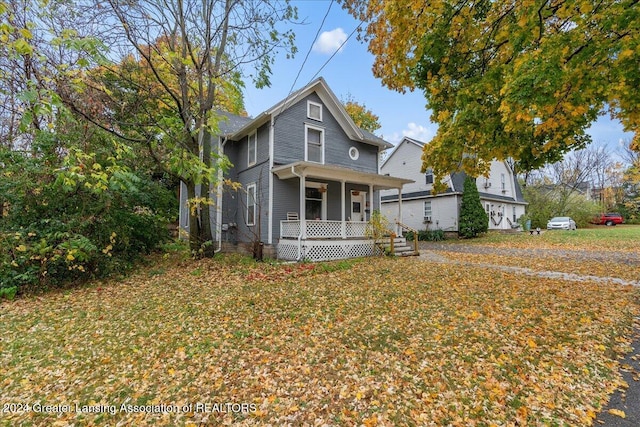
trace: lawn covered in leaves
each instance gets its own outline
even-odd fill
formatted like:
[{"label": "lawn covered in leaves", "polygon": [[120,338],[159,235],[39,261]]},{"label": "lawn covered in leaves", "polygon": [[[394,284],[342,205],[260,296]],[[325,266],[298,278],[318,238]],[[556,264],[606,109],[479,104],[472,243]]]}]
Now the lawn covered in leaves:
[{"label": "lawn covered in leaves", "polygon": [[589,425],[613,389],[622,385],[616,357],[627,350],[633,317],[638,315],[638,290],[630,287],[534,278],[496,270],[411,259],[380,258],[336,263],[275,265],[225,258],[194,262],[173,255],[156,260],[127,279],[96,283],[87,288],[32,297],[0,304],[0,424],[5,425],[196,425],[202,423],[260,425]]},{"label": "lawn covered in leaves", "polygon": [[[481,238],[465,240],[462,243],[468,245],[490,245],[505,248],[521,248],[534,249],[539,248],[577,250],[586,251],[627,251],[636,253],[640,248],[640,225],[630,225],[625,224],[611,227],[594,225],[589,228],[582,228],[574,231],[558,230],[542,230],[540,235],[530,235],[527,231],[513,234],[509,233],[490,232]],[[461,243],[458,239],[446,240],[447,243],[456,244]]]}]

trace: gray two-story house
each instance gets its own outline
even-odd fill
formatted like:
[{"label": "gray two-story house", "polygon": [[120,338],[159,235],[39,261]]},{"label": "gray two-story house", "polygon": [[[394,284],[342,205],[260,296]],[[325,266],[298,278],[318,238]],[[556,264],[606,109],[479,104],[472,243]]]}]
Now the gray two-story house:
[{"label": "gray two-story house", "polygon": [[[241,190],[229,190],[222,186],[217,189],[216,205],[211,207],[214,228],[220,249],[227,245],[245,245],[258,241],[263,242],[266,253],[287,260],[327,260],[371,255],[375,250],[367,230],[372,211],[380,207],[379,190],[394,189],[401,195],[403,185],[413,181],[379,174],[380,153],[393,145],[357,127],[323,79],[319,78],[253,119],[226,114],[219,127],[218,150],[226,155],[233,165],[224,177],[242,185]],[[180,227],[188,229],[187,191],[181,191]]]}]

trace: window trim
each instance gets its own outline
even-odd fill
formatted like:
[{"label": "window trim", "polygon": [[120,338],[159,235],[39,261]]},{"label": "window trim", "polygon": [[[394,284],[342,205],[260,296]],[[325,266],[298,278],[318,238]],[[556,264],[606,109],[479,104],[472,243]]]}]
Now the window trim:
[{"label": "window trim", "polygon": [[[425,200],[427,201],[423,201],[423,218],[425,221],[428,220],[430,221],[433,217],[433,210],[432,201],[430,200]],[[426,206],[427,208],[427,203],[429,207],[429,215],[426,215],[427,211]]]},{"label": "window trim", "polygon": [[[255,226],[256,224],[257,207],[256,192],[256,183],[252,183],[247,185],[246,190],[246,205],[247,209],[246,216],[246,226]],[[250,213],[253,209],[253,213],[252,217],[253,221],[250,222],[250,217],[251,219]]]},{"label": "window trim", "polygon": [[[430,169],[428,169],[425,173],[425,185],[433,185],[434,183],[434,175],[432,170]],[[430,181],[429,179],[430,177]]]},{"label": "window trim", "polygon": [[307,181],[305,183],[305,190],[308,188],[319,189],[325,188],[325,191],[321,191],[321,199],[311,199],[307,198],[305,191],[305,217],[306,215],[306,206],[307,200],[320,200],[321,204],[321,220],[327,220],[327,191],[328,183],[325,182]]},{"label": "window trim", "polygon": [[[323,128],[306,124],[305,125],[305,147],[304,149],[305,161],[310,162],[321,164],[325,164],[325,131]],[[309,130],[314,130],[320,132],[320,156],[321,158],[319,162],[313,160],[309,160],[308,150],[309,144]]]},{"label": "window trim", "polygon": [[[319,103],[312,101],[308,100],[307,103],[307,118],[317,121],[322,122],[323,120],[323,105]],[[319,117],[313,117],[311,113],[312,108],[310,107],[314,106],[319,107]]]},{"label": "window trim", "polygon": [[[248,167],[255,165],[257,162],[257,129],[247,136],[247,163]],[[253,151],[253,161],[250,159]],[[252,144],[251,142],[253,138],[253,149],[251,148]]]}]

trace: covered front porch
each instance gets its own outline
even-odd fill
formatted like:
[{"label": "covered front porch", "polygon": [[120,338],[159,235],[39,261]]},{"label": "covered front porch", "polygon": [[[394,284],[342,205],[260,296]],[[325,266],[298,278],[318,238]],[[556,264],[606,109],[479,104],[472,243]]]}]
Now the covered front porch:
[{"label": "covered front porch", "polygon": [[[375,209],[379,209],[379,189],[396,189],[401,196],[403,185],[412,181],[410,180],[359,171],[337,166],[330,166],[308,162],[297,162],[291,164],[275,167],[272,172],[282,181],[289,181],[298,193],[297,202],[288,205],[289,210],[280,214],[282,218],[279,223],[280,236],[277,247],[278,258],[288,260],[299,260],[306,259],[314,261],[339,259],[374,255],[380,250],[374,243],[370,220]],[[399,216],[403,206],[399,202]]]}]

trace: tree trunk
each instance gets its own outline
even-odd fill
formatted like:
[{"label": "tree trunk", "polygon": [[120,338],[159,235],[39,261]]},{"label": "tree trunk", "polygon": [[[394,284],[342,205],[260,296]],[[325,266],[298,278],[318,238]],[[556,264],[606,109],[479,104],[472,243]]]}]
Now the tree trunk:
[{"label": "tree trunk", "polygon": [[[211,213],[210,208],[215,201],[211,198],[210,183],[209,179],[205,177],[202,183],[201,192],[201,197],[206,198],[207,202],[202,207],[201,212],[201,241],[202,255],[205,257],[213,257],[215,254],[215,248],[211,224]],[[211,165],[212,136],[206,133],[202,138],[203,146],[203,163],[208,167],[212,166]]]},{"label": "tree trunk", "polygon": [[194,254],[198,254],[200,249],[200,233],[199,214],[198,216],[199,208],[192,208],[189,203],[192,200],[196,197],[195,187],[195,183],[191,182],[186,182],[185,184],[187,188],[187,204],[189,215],[189,245],[190,249]]}]

